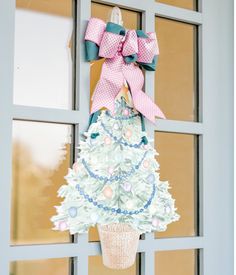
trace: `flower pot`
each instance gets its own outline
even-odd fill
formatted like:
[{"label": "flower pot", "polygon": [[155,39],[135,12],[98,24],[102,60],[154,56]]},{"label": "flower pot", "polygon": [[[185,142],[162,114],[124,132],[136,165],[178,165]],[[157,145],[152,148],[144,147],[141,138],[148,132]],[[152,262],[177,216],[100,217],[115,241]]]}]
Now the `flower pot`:
[{"label": "flower pot", "polygon": [[114,224],[102,225],[98,225],[98,230],[100,238],[102,251],[103,263],[106,267],[114,269],[124,269],[128,268],[134,264],[139,241],[140,233],[127,224],[121,223]]}]

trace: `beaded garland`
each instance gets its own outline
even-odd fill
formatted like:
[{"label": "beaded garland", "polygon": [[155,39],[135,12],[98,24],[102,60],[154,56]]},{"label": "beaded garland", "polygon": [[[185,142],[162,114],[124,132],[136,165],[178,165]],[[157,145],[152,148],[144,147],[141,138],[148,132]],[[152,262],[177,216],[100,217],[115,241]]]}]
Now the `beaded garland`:
[{"label": "beaded garland", "polygon": [[128,120],[135,117],[139,116],[139,114],[134,114],[127,116],[116,116],[118,117],[113,116],[107,111],[105,112],[106,114],[107,115],[111,118],[115,120]]},{"label": "beaded garland", "polygon": [[[102,205],[104,204],[99,203],[87,194],[84,191],[80,186],[78,183],[76,187],[79,192],[87,201],[91,203],[95,206],[105,211],[109,211],[114,213],[128,215],[133,215],[138,214],[144,211],[151,203],[156,191],[156,187],[154,183],[153,184],[153,190],[150,197],[144,206],[138,210],[133,211],[123,210],[119,208],[113,208]],[[121,181],[125,179],[125,180],[130,176],[136,172],[134,171],[139,169],[148,152],[146,151],[141,159],[129,172],[124,171],[120,171],[121,175],[112,176],[108,178],[108,177],[104,176],[100,176],[94,173],[90,168],[85,159],[82,159],[82,163],[84,166],[90,177],[94,178],[98,180],[104,181],[104,183],[111,183],[114,181]],[[114,140],[120,144],[131,147],[135,148],[139,148],[141,147],[143,143],[143,139],[137,144],[130,144],[125,141],[122,140],[122,138],[119,139],[115,136],[108,130],[103,122],[101,122],[101,125],[105,132]],[[121,116],[117,117],[113,116],[107,111],[104,113],[110,117],[116,120],[126,120],[131,119],[139,115],[140,114],[135,114],[127,116]],[[93,137],[91,138],[95,138],[97,137]]]},{"label": "beaded garland", "polygon": [[104,123],[101,122],[101,125],[105,132],[116,142],[125,146],[128,146],[132,148],[140,148],[142,146],[143,142],[143,140],[139,141],[141,142],[137,144],[129,144],[128,142],[124,141],[122,141],[122,137],[119,139],[115,136],[107,129],[106,128],[104,124]]},{"label": "beaded garland", "polygon": [[137,210],[133,211],[123,210],[120,208],[115,208],[106,206],[101,203],[99,203],[87,194],[84,191],[80,186],[78,183],[75,188],[79,191],[80,195],[84,197],[87,201],[91,203],[95,206],[100,209],[103,209],[104,211],[108,211],[119,214],[130,215],[134,215],[138,214],[142,212],[149,207],[155,195],[156,189],[156,188],[155,184],[151,185],[153,186],[153,189],[150,197],[143,207]]},{"label": "beaded garland", "polygon": [[90,176],[91,177],[105,182],[106,183],[110,183],[114,181],[118,181],[126,179],[130,176],[135,173],[135,170],[138,170],[140,167],[144,159],[147,154],[147,151],[146,151],[140,161],[133,167],[132,168],[129,172],[123,171],[121,171],[121,174],[123,175],[118,175],[109,177],[109,178],[105,176],[100,176],[94,173],[90,168],[85,160],[86,159],[82,159],[82,163],[84,166],[86,170]]}]

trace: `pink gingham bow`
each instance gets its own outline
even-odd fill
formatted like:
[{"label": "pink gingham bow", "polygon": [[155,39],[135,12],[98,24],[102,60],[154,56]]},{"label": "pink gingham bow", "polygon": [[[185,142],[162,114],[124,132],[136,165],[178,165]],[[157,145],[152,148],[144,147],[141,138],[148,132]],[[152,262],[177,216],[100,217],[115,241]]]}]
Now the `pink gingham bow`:
[{"label": "pink gingham bow", "polygon": [[[122,87],[125,80],[128,84],[132,97],[135,109],[144,115],[149,120],[154,123],[156,116],[163,118],[165,118],[164,114],[148,95],[143,92],[142,89],[144,82],[144,77],[142,71],[134,61],[145,63],[152,63],[154,56],[159,54],[158,43],[154,32],[147,33],[148,38],[138,37],[135,30],[127,30],[124,35],[122,35],[106,31],[106,23],[100,19],[96,18],[90,18],[85,35],[85,40],[95,43],[99,48],[98,56],[105,58],[102,68],[101,76],[97,84],[92,97],[92,104],[91,113],[95,112],[103,107],[105,107],[113,113],[115,99]],[[130,61],[126,61],[128,57]]]}]

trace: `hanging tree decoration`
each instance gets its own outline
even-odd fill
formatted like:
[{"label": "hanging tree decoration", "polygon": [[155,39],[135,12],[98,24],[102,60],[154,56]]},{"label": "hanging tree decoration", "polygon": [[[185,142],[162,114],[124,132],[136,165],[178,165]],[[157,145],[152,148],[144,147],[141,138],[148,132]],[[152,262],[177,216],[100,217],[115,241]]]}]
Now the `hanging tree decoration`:
[{"label": "hanging tree decoration", "polygon": [[[122,25],[121,11],[116,7],[112,10],[111,19],[107,24],[98,18],[90,18],[85,34],[86,56],[88,61],[94,60],[105,57],[100,79],[97,84],[92,100],[92,107],[88,130],[84,133],[85,139],[80,142],[78,158],[65,176],[67,183],[59,188],[57,195],[64,199],[60,206],[56,206],[56,215],[51,217],[55,230],[68,231],[72,234],[87,233],[90,227],[97,225],[101,242],[104,265],[111,268],[118,269],[128,268],[134,263],[140,234],[155,231],[165,231],[168,224],[178,220],[179,216],[176,212],[174,201],[169,192],[169,184],[160,180],[158,171],[159,165],[155,158],[157,153],[151,144],[144,127],[144,116],[153,123],[156,116],[166,118],[162,112],[142,90],[143,82],[143,75],[140,67],[151,71],[155,70],[159,51],[155,33],[145,33],[140,30],[126,30]],[[100,110],[103,106],[107,109]]]}]

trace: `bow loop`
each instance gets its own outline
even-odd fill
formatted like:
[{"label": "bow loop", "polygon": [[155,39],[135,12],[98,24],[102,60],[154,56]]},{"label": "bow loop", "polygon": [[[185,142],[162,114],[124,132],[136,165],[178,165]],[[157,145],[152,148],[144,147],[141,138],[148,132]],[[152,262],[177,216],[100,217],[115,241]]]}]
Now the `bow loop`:
[{"label": "bow loop", "polygon": [[85,40],[93,42],[99,46],[101,42],[104,32],[106,28],[106,23],[102,20],[101,19],[92,17],[89,21],[86,29],[85,36]]},{"label": "bow loop", "polygon": [[128,56],[139,53],[138,52],[138,46],[137,35],[135,30],[128,30],[126,34],[125,39],[123,46],[122,53],[123,56]]},{"label": "bow loop", "polygon": [[109,58],[113,58],[117,52],[123,53],[122,54],[122,56],[125,57],[133,55],[138,53],[138,46],[137,35],[135,30],[128,30],[125,36],[110,32],[106,31],[104,33],[100,44],[99,55],[101,57]]},{"label": "bow loop", "polygon": [[138,37],[138,62],[148,63],[152,63],[154,56],[158,55],[159,53],[159,49],[157,40],[156,35],[154,32],[150,32],[146,34],[149,37]]},{"label": "bow loop", "polygon": [[99,56],[107,58],[113,58],[117,52],[118,50],[118,48],[124,36],[122,35],[117,34],[105,31],[101,41],[99,52]]}]

